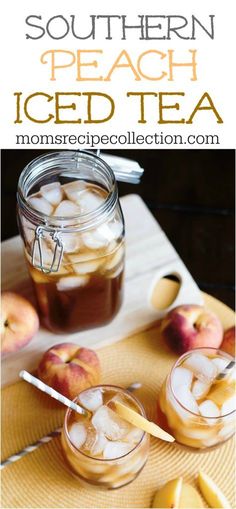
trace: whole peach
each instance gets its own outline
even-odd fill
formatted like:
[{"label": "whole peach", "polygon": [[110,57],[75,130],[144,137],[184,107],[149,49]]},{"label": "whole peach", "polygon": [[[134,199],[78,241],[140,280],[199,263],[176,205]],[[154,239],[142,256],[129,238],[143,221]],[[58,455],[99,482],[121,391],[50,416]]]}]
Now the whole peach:
[{"label": "whole peach", "polygon": [[1,352],[3,356],[8,353],[12,353],[26,346],[31,340],[39,328],[39,319],[36,311],[30,302],[19,294],[10,291],[2,292],[1,305]]},{"label": "whole peach", "polygon": [[221,349],[222,350],[228,353],[234,357],[235,355],[235,326],[233,326],[231,327],[225,331],[223,338],[223,340],[220,347]]},{"label": "whole peach", "polygon": [[163,320],[161,329],[164,338],[172,350],[179,354],[181,354],[192,349],[202,347],[211,347],[218,348],[221,343],[223,335],[223,329],[221,323],[215,314],[206,310],[201,306],[192,304],[194,305],[182,305],[175,308],[170,311]]},{"label": "whole peach", "polygon": [[81,391],[99,383],[100,379],[100,364],[98,356],[93,350],[79,346],[73,343],[61,343],[54,346],[45,352],[39,364],[37,372],[40,379],[47,384],[62,394],[71,399],[74,399]]}]

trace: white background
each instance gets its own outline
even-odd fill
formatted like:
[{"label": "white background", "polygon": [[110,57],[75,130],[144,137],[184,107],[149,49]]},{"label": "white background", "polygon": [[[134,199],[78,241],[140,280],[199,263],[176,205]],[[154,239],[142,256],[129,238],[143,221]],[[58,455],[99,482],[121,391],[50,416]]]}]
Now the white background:
[{"label": "white background", "polygon": [[[235,131],[234,110],[235,96],[233,39],[234,27],[233,6],[230,10],[230,2],[202,1],[198,2],[166,0],[165,2],[120,0],[116,3],[106,0],[78,2],[79,1],[55,2],[44,0],[39,2],[8,0],[2,8],[1,49],[2,54],[1,85],[1,148],[15,148],[16,134],[78,134],[88,132],[101,134],[121,133],[134,129],[136,133],[151,134],[155,132],[190,134],[219,134],[221,144],[207,148],[234,148],[235,143]],[[137,24],[137,14],[168,15],[172,14],[188,17],[193,14],[205,23],[209,14],[215,14],[215,40],[213,41],[200,30],[196,41],[180,40],[175,37],[170,41],[139,41],[135,30],[130,31],[127,41],[120,40],[119,36],[121,32],[117,29],[115,39],[107,42],[99,29],[96,40],[80,41],[69,35],[64,39],[57,41],[45,36],[38,40],[27,40],[25,35],[28,30],[24,20],[29,14],[41,15],[43,19],[43,25],[52,16],[61,14],[68,19],[71,14],[78,16],[83,27],[89,26],[88,16],[92,14],[120,14],[127,15],[127,22]],[[56,81],[50,81],[49,67],[39,62],[42,53],[53,48],[66,49],[72,51],[79,49],[103,49],[103,56],[98,56],[99,66],[96,73],[105,75],[122,49],[127,50],[134,64],[139,54],[149,49],[157,49],[164,52],[174,48],[176,57],[186,61],[188,57],[188,49],[197,49],[198,72],[198,81],[192,82],[189,78],[190,70],[177,70],[175,82],[171,82],[166,79],[159,81],[135,80],[130,70],[115,70],[111,82],[76,81],[75,67],[58,72]],[[116,109],[113,118],[104,124],[70,124],[56,125],[52,122],[45,124],[35,124],[23,118],[23,124],[14,124],[15,116],[15,99],[13,95],[17,91],[22,91],[25,98],[36,91],[52,94],[56,91],[99,91],[111,95],[115,101]],[[208,91],[225,123],[218,125],[212,112],[201,112],[197,114],[192,125],[159,125],[157,99],[151,98],[147,101],[146,115],[147,124],[137,124],[139,114],[138,99],[126,99],[127,91],[184,91],[186,96],[180,99],[181,108],[179,114],[173,111],[172,115],[177,118],[182,117],[188,118],[204,91]],[[46,111],[40,100],[34,113],[40,116],[47,112],[53,113],[53,104],[48,104]],[[85,100],[79,99],[78,104],[78,117],[86,118]],[[184,148],[173,146],[168,147],[164,145],[157,148]],[[107,144],[105,148],[120,148]],[[16,148],[27,148],[18,144]],[[134,148],[145,148],[144,144]],[[197,148],[206,148],[203,144]],[[83,71],[89,74],[89,69]],[[166,70],[164,63],[162,70]],[[66,148],[79,148],[74,146]]]}]

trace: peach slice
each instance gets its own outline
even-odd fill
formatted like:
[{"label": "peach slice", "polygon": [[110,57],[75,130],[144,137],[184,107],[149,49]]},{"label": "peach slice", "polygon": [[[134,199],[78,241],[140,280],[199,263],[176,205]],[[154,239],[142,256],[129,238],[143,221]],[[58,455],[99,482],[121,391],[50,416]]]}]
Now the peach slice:
[{"label": "peach slice", "polygon": [[184,483],[181,477],[170,481],[161,488],[155,495],[152,507],[155,508],[176,508],[180,509],[193,508],[204,508],[201,497],[196,489],[188,483]]},{"label": "peach slice", "polygon": [[183,480],[181,476],[180,478],[174,479],[166,483],[155,495],[152,506],[154,508],[173,508],[171,509],[179,508],[180,499]]},{"label": "peach slice", "polygon": [[134,426],[152,435],[165,441],[172,442],[176,439],[172,436],[166,432],[161,428],[154,423],[148,420],[142,416],[119,401],[113,400],[108,403],[108,406],[118,414],[122,418]]},{"label": "peach slice", "polygon": [[226,508],[230,509],[230,505],[227,499],[223,493],[220,489],[215,483],[207,474],[202,471],[200,471],[198,477],[199,486],[201,491],[203,495],[210,507],[215,508]]},{"label": "peach slice", "polygon": [[178,507],[183,509],[190,508],[204,508],[201,497],[198,492],[194,487],[187,483],[183,483],[181,493],[180,499]]}]

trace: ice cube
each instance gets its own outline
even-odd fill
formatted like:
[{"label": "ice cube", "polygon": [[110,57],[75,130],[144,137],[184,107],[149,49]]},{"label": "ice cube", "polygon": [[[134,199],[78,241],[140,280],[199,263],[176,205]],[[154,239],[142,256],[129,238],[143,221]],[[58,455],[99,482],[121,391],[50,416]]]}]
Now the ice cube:
[{"label": "ice cube", "polygon": [[103,395],[101,390],[99,389],[91,389],[84,392],[79,396],[79,400],[82,405],[88,410],[92,412],[96,411],[99,407],[103,405]]},{"label": "ice cube", "polygon": [[[220,412],[218,407],[217,406],[213,401],[210,400],[206,400],[200,404],[199,407],[200,414],[204,417],[208,424],[209,425],[214,425],[217,421],[218,420],[213,418],[215,417],[219,417],[220,416]],[[210,419],[207,419],[207,417],[210,417]]]},{"label": "ice cube", "polygon": [[81,242],[79,234],[77,233],[71,234],[73,233],[66,233],[61,236],[61,237],[63,244],[65,253],[71,253],[75,252],[80,248],[81,244]]},{"label": "ice cube", "polygon": [[106,254],[112,254],[110,255],[114,254],[118,246],[118,243],[114,240],[112,240],[108,245],[106,249]]},{"label": "ice cube", "polygon": [[81,447],[81,450],[84,452],[88,452],[90,453],[96,443],[97,435],[96,431],[93,426],[89,425],[91,424],[89,423],[86,428],[86,439]]},{"label": "ice cube", "polygon": [[123,229],[123,224],[121,221],[115,220],[113,221],[108,223],[109,230],[112,232],[112,239],[117,239],[122,235]]},{"label": "ice cube", "polygon": [[123,226],[122,223],[118,222],[108,222],[110,223],[100,225],[97,230],[100,235],[106,238],[109,242],[113,240],[118,239],[121,235],[123,230]]},{"label": "ice cube", "polygon": [[81,250],[77,253],[69,254],[68,258],[69,258],[72,264],[85,263],[88,261],[96,261],[97,259],[97,254],[93,252],[92,252]]},{"label": "ice cube", "polygon": [[217,375],[217,369],[214,363],[209,358],[202,354],[198,353],[192,353],[186,360],[184,363],[184,366],[190,369],[197,378],[202,381],[206,383],[206,382],[211,383]]},{"label": "ice cube", "polygon": [[68,200],[62,200],[55,210],[53,215],[56,216],[66,217],[70,217],[75,215],[79,215],[80,214],[80,210],[78,206],[73,202]]},{"label": "ice cube", "polygon": [[85,214],[93,211],[98,208],[98,207],[104,203],[104,197],[99,193],[93,190],[93,191],[87,189],[80,194],[79,197],[78,201],[81,211],[81,212]]},{"label": "ice cube", "polygon": [[224,371],[225,367],[228,365],[229,361],[229,360],[224,358],[218,357],[214,358],[213,357],[212,361],[216,367],[217,369],[217,374],[223,371]]},{"label": "ice cube", "polygon": [[100,236],[105,238],[109,242],[113,240],[114,238],[114,236],[111,229],[109,228],[108,224],[103,224],[97,228],[97,231]]},{"label": "ice cube", "polygon": [[173,393],[169,391],[166,395],[167,397],[166,403],[162,400],[160,400],[160,407],[164,414],[166,413],[168,407],[169,410],[168,419],[168,421],[171,426],[175,427],[176,421],[176,413],[183,421],[187,420],[192,417],[191,414],[180,405],[173,395]]},{"label": "ice cube", "polygon": [[95,257],[94,253],[76,253],[72,255],[70,254],[68,257],[73,267],[74,272],[78,273],[79,274],[88,274],[96,271],[101,263],[100,259]]},{"label": "ice cube", "polygon": [[113,269],[115,270],[108,272],[110,273],[105,273],[107,278],[111,279],[115,279],[116,277],[120,276],[124,268],[124,266],[122,265],[116,269]]},{"label": "ice cube", "polygon": [[70,439],[73,445],[78,449],[79,449],[82,447],[86,440],[87,434],[86,428],[83,424],[79,423],[73,423],[71,427],[69,429],[69,433]]},{"label": "ice cube", "polygon": [[[199,412],[198,405],[189,388],[184,385],[178,385],[175,389],[175,395],[177,399],[186,409],[195,414],[199,414]],[[179,412],[182,416],[182,412],[180,408]],[[187,414],[185,412],[183,415]]]},{"label": "ice cube", "polygon": [[230,413],[236,410],[236,395],[234,395],[223,403],[221,409],[221,416],[225,416]]},{"label": "ice cube", "polygon": [[214,429],[209,428],[208,425],[204,424],[205,425],[201,425],[190,428],[191,427],[186,427],[183,431],[183,433],[186,437],[198,440],[207,440],[215,436],[215,432]]},{"label": "ice cube", "polygon": [[78,203],[81,192],[85,192],[84,191],[86,188],[86,184],[85,182],[81,180],[78,180],[64,185],[63,188],[67,198],[72,201]]},{"label": "ice cube", "polygon": [[104,465],[104,462],[100,462],[98,461],[96,462],[94,461],[89,464],[89,473],[91,473],[91,472],[97,475],[99,475],[99,478],[105,474],[108,469],[110,469],[110,466],[108,465]]},{"label": "ice cube", "polygon": [[206,447],[211,447],[218,443],[218,441],[219,441],[217,436],[214,436],[210,438],[202,441],[202,444]]},{"label": "ice cube", "polygon": [[123,464],[119,466],[119,470],[122,475],[122,476],[126,474],[133,473],[133,474],[138,472],[144,465],[145,461],[145,458],[141,455],[137,454],[139,455],[135,455],[132,459],[130,458],[129,457],[129,461],[124,462]]},{"label": "ice cube", "polygon": [[142,437],[144,434],[143,430],[135,427],[125,436],[124,440],[130,443],[135,444],[139,443],[142,438]]},{"label": "ice cube", "polygon": [[97,230],[90,230],[92,231],[85,232],[83,235],[83,241],[86,247],[90,249],[99,249],[104,247],[109,243],[108,239]]},{"label": "ice cube", "polygon": [[83,275],[85,276],[80,275],[82,276],[70,276],[61,278],[57,283],[57,289],[60,291],[64,291],[86,286],[86,285],[89,281],[89,276]]},{"label": "ice cube", "polygon": [[209,391],[211,385],[207,383],[205,383],[200,380],[195,380],[192,387],[192,393],[195,399],[197,400],[202,398],[206,396]]},{"label": "ice cube", "polygon": [[53,210],[53,208],[51,204],[46,200],[42,197],[43,198],[36,197],[32,197],[28,199],[28,203],[35,209],[45,215],[49,216],[52,214]]},{"label": "ice cube", "polygon": [[100,264],[99,261],[91,261],[89,262],[85,262],[73,265],[73,271],[79,274],[89,274],[95,272],[98,268]]},{"label": "ice cube", "polygon": [[234,422],[231,424],[223,426],[219,432],[218,431],[218,435],[221,439],[225,439],[227,438],[234,433],[235,429],[235,424]]},{"label": "ice cube", "polygon": [[40,193],[48,202],[54,206],[58,205],[62,199],[63,195],[63,194],[60,183],[58,182],[52,182],[52,183],[45,185],[40,188]]},{"label": "ice cube", "polygon": [[108,442],[103,452],[103,457],[106,459],[116,459],[123,456],[131,451],[133,447],[132,445],[121,441],[116,441],[114,442]]},{"label": "ice cube", "polygon": [[111,409],[104,405],[99,408],[95,413],[92,418],[92,423],[97,430],[98,431],[104,433],[107,439],[114,440],[118,440],[124,437],[130,431],[131,427],[127,422],[122,419],[114,412]]},{"label": "ice cube", "polygon": [[185,368],[180,367],[176,367],[174,371],[172,376],[171,383],[173,391],[175,392],[175,387],[176,389],[179,385],[183,385],[187,387],[188,388],[190,388],[192,381],[193,376],[192,372]]},{"label": "ice cube", "polygon": [[105,448],[108,443],[108,441],[104,434],[103,433],[99,433],[96,435],[96,439],[91,450],[91,453],[94,455],[98,455],[102,454]]},{"label": "ice cube", "polygon": [[119,263],[123,260],[124,254],[124,249],[122,245],[121,247],[116,250],[114,254],[108,256],[107,259],[105,267],[105,270],[111,270],[119,265]]}]

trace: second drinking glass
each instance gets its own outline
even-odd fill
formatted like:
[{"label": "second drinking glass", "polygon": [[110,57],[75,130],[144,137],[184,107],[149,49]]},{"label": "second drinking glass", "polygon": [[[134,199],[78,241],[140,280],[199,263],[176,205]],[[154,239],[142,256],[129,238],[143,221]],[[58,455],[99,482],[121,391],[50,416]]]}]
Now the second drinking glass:
[{"label": "second drinking glass", "polygon": [[[236,408],[235,381],[236,372],[235,367],[227,370],[226,368],[229,364],[233,366],[233,358],[223,351],[212,348],[198,348],[186,353],[179,358],[162,386],[159,399],[160,409],[167,419],[168,429],[175,437],[177,442],[195,449],[207,449],[222,443],[233,435],[235,431],[235,412]],[[161,413],[159,416],[161,421]]]}]

